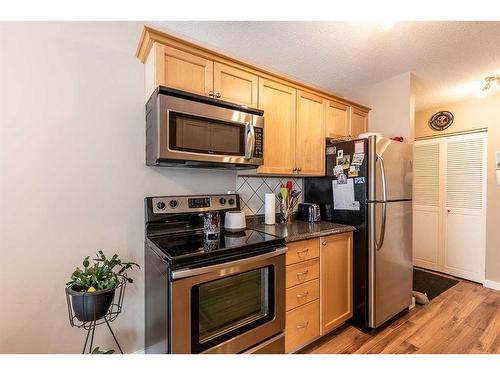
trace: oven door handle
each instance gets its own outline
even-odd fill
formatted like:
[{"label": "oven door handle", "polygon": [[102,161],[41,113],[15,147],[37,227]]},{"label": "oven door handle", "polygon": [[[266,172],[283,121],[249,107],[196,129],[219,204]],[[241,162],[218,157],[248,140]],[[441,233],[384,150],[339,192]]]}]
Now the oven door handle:
[{"label": "oven door handle", "polygon": [[224,263],[220,264],[197,268],[191,269],[183,269],[172,271],[172,279],[174,280],[210,273],[218,270],[235,266],[239,266],[267,259],[278,256],[283,254],[287,252],[287,247],[280,247],[273,251],[268,253],[262,254],[252,257]]}]

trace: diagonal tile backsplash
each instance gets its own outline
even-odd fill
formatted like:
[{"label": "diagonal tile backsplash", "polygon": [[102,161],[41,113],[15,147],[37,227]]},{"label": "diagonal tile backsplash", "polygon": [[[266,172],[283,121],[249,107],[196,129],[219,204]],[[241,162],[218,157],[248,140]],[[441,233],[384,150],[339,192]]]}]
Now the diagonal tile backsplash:
[{"label": "diagonal tile backsplash", "polygon": [[[290,180],[293,184],[293,188],[302,192],[303,184],[303,178],[271,177],[244,177],[238,176],[236,184],[236,191],[240,196],[241,210],[245,212],[246,215],[257,215],[264,214],[264,209],[265,193],[278,193],[281,186],[281,184],[286,185],[286,182]],[[276,212],[279,212],[278,201],[276,198]],[[299,202],[302,202],[302,194],[299,197]]]}]

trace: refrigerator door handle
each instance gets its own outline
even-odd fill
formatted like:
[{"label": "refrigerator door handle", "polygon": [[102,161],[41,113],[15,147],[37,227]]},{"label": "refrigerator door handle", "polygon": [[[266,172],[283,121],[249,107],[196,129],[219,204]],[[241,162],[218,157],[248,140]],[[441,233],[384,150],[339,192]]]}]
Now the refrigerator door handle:
[{"label": "refrigerator door handle", "polygon": [[383,201],[382,206],[382,216],[381,231],[379,241],[375,240],[375,247],[378,252],[382,247],[384,242],[385,233],[386,221],[386,207],[387,203]]},{"label": "refrigerator door handle", "polygon": [[383,158],[379,155],[377,153],[376,157],[377,161],[381,162],[380,163],[381,171],[382,195],[383,193],[382,201],[387,201],[387,188],[386,175],[385,166]]},{"label": "refrigerator door handle", "polygon": [[381,173],[382,195],[383,193],[382,202],[382,219],[380,237],[378,241],[375,238],[375,247],[378,252],[383,245],[385,235],[386,217],[387,186],[385,168],[384,161],[381,156],[377,154],[376,157],[380,164],[381,169]]}]

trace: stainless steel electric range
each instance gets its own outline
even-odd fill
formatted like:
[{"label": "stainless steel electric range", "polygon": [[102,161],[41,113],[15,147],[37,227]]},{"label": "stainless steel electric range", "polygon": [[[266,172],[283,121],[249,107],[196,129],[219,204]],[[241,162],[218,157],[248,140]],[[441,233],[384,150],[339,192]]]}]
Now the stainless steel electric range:
[{"label": "stainless steel electric range", "polygon": [[283,353],[284,349],[285,247],[283,239],[250,229],[235,233],[226,232],[222,229],[217,239],[207,240],[203,230],[204,215],[209,212],[219,211],[223,227],[224,212],[239,209],[239,196],[235,194],[212,195],[149,197],[145,199],[146,216],[145,247],[146,353]]}]

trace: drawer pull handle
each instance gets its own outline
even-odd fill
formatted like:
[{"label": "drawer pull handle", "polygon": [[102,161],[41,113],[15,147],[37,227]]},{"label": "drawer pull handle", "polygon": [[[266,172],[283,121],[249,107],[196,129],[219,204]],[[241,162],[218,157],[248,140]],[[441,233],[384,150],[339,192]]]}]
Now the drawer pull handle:
[{"label": "drawer pull handle", "polygon": [[297,325],[296,328],[299,329],[303,329],[307,328],[307,327],[309,323],[309,321],[306,321],[305,323],[301,325]]},{"label": "drawer pull handle", "polygon": [[307,297],[309,293],[307,290],[306,292],[299,294],[297,294],[297,298],[300,299]]},{"label": "drawer pull handle", "polygon": [[307,254],[309,250],[309,248],[308,248],[301,250],[297,250],[297,256],[298,254],[299,258],[303,258],[301,255],[305,253],[305,256],[304,257],[308,255]]},{"label": "drawer pull handle", "polygon": [[310,270],[307,270],[303,272],[299,272],[295,275],[297,275],[297,278],[299,278],[303,276],[307,276],[307,275],[309,271]]}]

